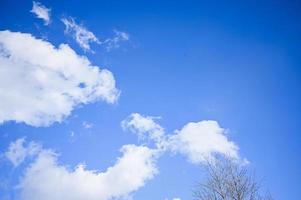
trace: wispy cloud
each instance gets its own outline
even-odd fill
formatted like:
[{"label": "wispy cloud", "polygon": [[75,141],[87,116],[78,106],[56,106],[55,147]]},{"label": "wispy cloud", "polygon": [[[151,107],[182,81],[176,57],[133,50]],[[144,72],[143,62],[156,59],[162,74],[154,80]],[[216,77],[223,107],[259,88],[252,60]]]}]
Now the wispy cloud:
[{"label": "wispy cloud", "polygon": [[130,39],[130,35],[127,33],[122,31],[114,30],[116,29],[113,30],[114,36],[103,40],[99,40],[95,35],[94,33],[89,30],[82,24],[77,24],[73,17],[70,17],[66,18],[62,18],[61,20],[64,24],[66,28],[65,29],[65,33],[70,34],[76,41],[81,48],[85,51],[89,51],[93,52],[90,45],[94,43],[101,45],[108,51],[119,48],[122,42],[128,41]]},{"label": "wispy cloud", "polygon": [[86,104],[100,100],[112,103],[116,102],[119,96],[119,91],[115,86],[115,80],[113,74],[109,71],[92,65],[86,57],[78,55],[67,44],[62,44],[57,48],[50,43],[41,39],[37,39],[30,34],[7,31],[0,31],[0,97],[1,101],[0,108],[0,123],[7,121],[13,120],[17,122],[23,122],[29,125],[38,126],[48,126],[55,122],[61,122],[65,117],[70,115],[73,108],[80,104]]},{"label": "wispy cloud", "polygon": [[39,18],[43,20],[45,25],[46,25],[50,24],[51,20],[50,18],[51,16],[51,9],[46,7],[39,2],[33,1],[33,6],[31,11],[29,11],[35,14],[37,18]]},{"label": "wispy cloud", "polygon": [[22,163],[28,156],[33,156],[37,154],[40,151],[41,147],[40,145],[34,142],[31,142],[25,146],[25,138],[21,138],[19,139],[18,139],[14,142],[10,143],[8,150],[5,153],[6,158],[16,167]]},{"label": "wispy cloud", "polygon": [[61,20],[64,24],[66,28],[65,31],[65,33],[70,34],[76,41],[81,48],[85,51],[89,51],[91,50],[90,45],[91,43],[95,43],[100,44],[100,43],[99,39],[95,36],[93,32],[89,31],[87,28],[80,24],[77,24],[73,18],[69,17],[70,18],[62,18]]},{"label": "wispy cloud", "polygon": [[114,36],[114,37],[106,39],[103,43],[106,47],[107,51],[112,51],[110,50],[118,48],[120,47],[120,43],[123,42],[128,41],[130,38],[129,34],[125,32],[114,30],[113,30],[115,35]]},{"label": "wispy cloud", "polygon": [[134,133],[138,135],[138,136],[141,140],[148,139],[153,140],[158,147],[161,147],[164,139],[164,130],[160,125],[155,122],[155,119],[159,117],[144,116],[138,113],[133,113],[130,115],[124,120],[121,123],[123,130],[129,130]]},{"label": "wispy cloud", "polygon": [[82,125],[85,129],[89,129],[93,127],[93,123],[92,123],[85,121],[82,123]]}]

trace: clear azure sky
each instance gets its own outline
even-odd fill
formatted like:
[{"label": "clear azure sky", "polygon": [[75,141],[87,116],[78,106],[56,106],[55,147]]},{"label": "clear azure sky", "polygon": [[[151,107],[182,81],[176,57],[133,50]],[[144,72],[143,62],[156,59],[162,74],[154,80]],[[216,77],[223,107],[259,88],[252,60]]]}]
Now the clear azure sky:
[{"label": "clear azure sky", "polygon": [[[122,121],[133,117],[132,113],[138,113],[152,122],[152,131],[172,135],[181,132],[182,128],[190,122],[198,122],[209,120],[218,122],[218,126],[224,128],[223,135],[237,146],[239,157],[248,159],[250,167],[262,181],[262,185],[271,192],[275,199],[298,199],[301,195],[301,63],[301,3],[293,0],[233,1],[83,1],[39,1],[39,6],[43,5],[50,10],[50,20],[38,18],[32,10],[33,1],[0,0],[0,78],[0,132],[0,199],[27,199],[20,196],[17,186],[35,161],[34,155],[27,152],[28,159],[16,167],[5,156],[10,144],[19,139],[24,137],[24,145],[33,141],[44,149],[51,149],[58,154],[56,166],[64,166],[71,174],[79,163],[84,163],[86,170],[105,171],[124,155],[119,151],[123,145],[132,144],[149,148],[156,148],[154,144],[137,137],[132,131],[140,133],[135,127],[122,127]],[[77,60],[85,56],[92,65],[83,64],[82,71],[71,71],[86,83],[78,86],[79,90],[95,80],[88,75],[100,77],[95,71],[85,71],[92,67],[109,70],[115,78],[117,91],[106,91],[93,97],[95,90],[83,97],[70,90],[70,96],[75,95],[76,99],[65,101],[66,105],[56,103],[59,97],[49,100],[48,92],[43,100],[39,99],[41,93],[30,93],[33,85],[28,86],[29,90],[16,90],[31,81],[24,78],[34,71],[25,61],[40,53],[35,43],[27,43],[22,40],[38,41],[42,44],[49,42],[55,49],[62,43],[67,44],[78,56]],[[143,180],[143,184],[128,193],[135,200],[155,200],[192,199],[192,189],[197,181],[202,180],[201,162],[197,163],[187,157],[187,152],[182,149],[160,154],[155,160],[156,172]],[[44,118],[43,113],[34,116],[42,118],[46,124],[18,119],[15,114],[10,118],[5,118],[7,113],[14,113],[21,107],[20,115],[32,118],[29,105],[36,106],[47,106],[46,115],[53,112],[63,113],[63,117],[57,116],[50,120]],[[20,64],[19,72],[25,74],[18,76],[12,76],[12,70],[6,69],[3,63],[10,62],[5,55],[6,49],[17,58],[10,67],[18,66],[19,56],[26,60]],[[77,41],[75,35],[81,26],[94,35],[87,40]],[[66,83],[56,81],[57,75],[48,77],[46,85],[49,91]],[[25,45],[28,51],[24,57],[14,46],[8,47],[14,41],[20,46]],[[26,32],[28,37],[12,39],[11,43],[5,43],[13,33],[23,36]],[[7,93],[23,94],[16,100],[9,100]],[[29,99],[46,104],[24,104],[25,108],[21,106]],[[43,57],[37,59],[56,63],[54,55],[48,59]],[[215,150],[221,153],[235,151],[228,145],[227,149]],[[61,106],[71,106],[70,112],[60,110]],[[70,70],[67,65],[60,73]],[[70,25],[64,23],[62,19],[67,19]],[[34,67],[44,69],[42,64]],[[60,93],[65,94],[64,87]]]}]

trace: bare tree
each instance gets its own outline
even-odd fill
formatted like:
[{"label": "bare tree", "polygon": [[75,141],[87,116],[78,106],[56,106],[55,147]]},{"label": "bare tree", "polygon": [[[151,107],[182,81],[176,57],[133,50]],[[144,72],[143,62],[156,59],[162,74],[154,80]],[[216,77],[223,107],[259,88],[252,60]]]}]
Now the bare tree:
[{"label": "bare tree", "polygon": [[245,165],[238,164],[238,163],[229,159],[224,158],[220,158],[214,161],[208,161],[205,167],[206,174],[207,176],[205,181],[197,184],[194,194],[195,200],[272,200],[271,195],[267,193],[263,195],[261,191],[260,184],[255,180],[254,176],[249,174]]}]

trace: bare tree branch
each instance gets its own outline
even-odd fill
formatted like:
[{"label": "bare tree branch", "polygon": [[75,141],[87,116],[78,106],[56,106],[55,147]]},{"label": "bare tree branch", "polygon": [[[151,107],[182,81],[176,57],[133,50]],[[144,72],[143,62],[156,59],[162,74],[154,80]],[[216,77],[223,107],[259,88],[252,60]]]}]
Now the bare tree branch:
[{"label": "bare tree branch", "polygon": [[261,194],[260,185],[256,182],[255,178],[248,173],[246,166],[241,165],[232,160],[225,158],[220,158],[213,161],[208,161],[205,167],[207,177],[206,182],[198,183],[196,188],[193,192],[194,198],[196,200],[272,200],[273,198],[269,193],[265,195]]}]

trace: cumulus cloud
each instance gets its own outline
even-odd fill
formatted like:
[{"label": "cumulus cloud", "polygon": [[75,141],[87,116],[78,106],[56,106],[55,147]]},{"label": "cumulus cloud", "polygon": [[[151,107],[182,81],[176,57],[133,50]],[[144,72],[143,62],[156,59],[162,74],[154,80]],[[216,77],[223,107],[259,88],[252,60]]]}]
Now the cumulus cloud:
[{"label": "cumulus cloud", "polygon": [[51,22],[50,18],[51,14],[51,9],[46,7],[39,2],[33,1],[33,6],[31,11],[29,11],[35,14],[37,18],[39,18],[43,20],[45,25],[47,25]]},{"label": "cumulus cloud", "polygon": [[130,38],[129,34],[125,32],[116,30],[114,30],[115,36],[111,38],[106,39],[106,40],[102,43],[106,45],[106,47],[107,51],[111,51],[113,49],[118,48],[120,47],[120,43],[126,41],[128,41]]},{"label": "cumulus cloud", "polygon": [[146,182],[154,177],[157,173],[156,163],[157,155],[157,151],[144,146],[128,145],[124,145],[121,149],[122,156],[117,159],[116,163],[105,171],[101,172],[94,170],[87,170],[82,163],[73,169],[64,165],[58,163],[58,155],[52,149],[45,149],[33,142],[25,146],[25,139],[19,139],[11,143],[8,152],[19,152],[7,157],[14,163],[18,163],[24,158],[26,154],[35,155],[35,158],[26,169],[24,174],[20,180],[18,187],[20,194],[22,200],[62,200],[107,200],[115,198],[127,197],[140,188],[144,186]]},{"label": "cumulus cloud", "polygon": [[233,142],[228,139],[225,134],[225,129],[221,128],[216,121],[208,120],[209,121],[191,122],[187,124],[180,130],[175,131],[175,134],[170,137],[168,142],[169,148],[174,152],[178,152],[183,154],[187,156],[190,161],[194,163],[198,163],[203,162],[209,159],[213,159],[215,154],[221,154],[235,159],[239,159],[238,152],[238,146]]},{"label": "cumulus cloud", "polygon": [[238,146],[227,138],[225,129],[221,128],[217,122],[212,120],[186,123],[182,129],[174,131],[174,134],[165,134],[164,129],[151,118],[153,117],[143,116],[137,113],[134,113],[121,122],[121,124],[124,130],[129,130],[138,134],[139,137],[147,137],[152,140],[163,150],[183,154],[193,163],[197,164],[202,163],[210,159],[214,159],[215,155],[220,154],[235,159],[239,159]]},{"label": "cumulus cloud", "polygon": [[138,135],[140,139],[144,139],[149,138],[152,140],[154,140],[157,144],[161,144],[163,140],[164,133],[164,129],[158,124],[154,121],[155,119],[154,117],[146,116],[144,116],[138,113],[133,113],[130,115],[124,120],[121,123],[123,130],[129,130],[134,133]]},{"label": "cumulus cloud", "polygon": [[96,36],[90,31],[87,28],[80,24],[77,24],[74,19],[70,17],[71,18],[62,18],[61,20],[64,24],[66,28],[65,31],[65,33],[67,33],[71,35],[76,41],[81,48],[86,51],[92,50],[90,48],[90,43],[95,43],[100,44],[100,42]]},{"label": "cumulus cloud", "polygon": [[119,98],[119,92],[115,85],[115,80],[112,73],[105,69],[101,69],[97,66],[93,66],[87,58],[79,55],[66,44],[62,44],[57,48],[48,42],[34,37],[30,34],[7,31],[0,31],[0,111],[0,123],[12,120],[34,126],[47,126],[55,122],[60,122],[71,113],[75,106],[90,103],[99,100],[103,100],[109,103],[113,103]]},{"label": "cumulus cloud", "polygon": [[5,157],[16,167],[22,163],[28,156],[33,156],[37,154],[40,151],[41,147],[40,145],[34,142],[30,142],[29,144],[25,145],[25,139],[23,138],[21,138],[10,144],[8,149],[5,153]]}]

